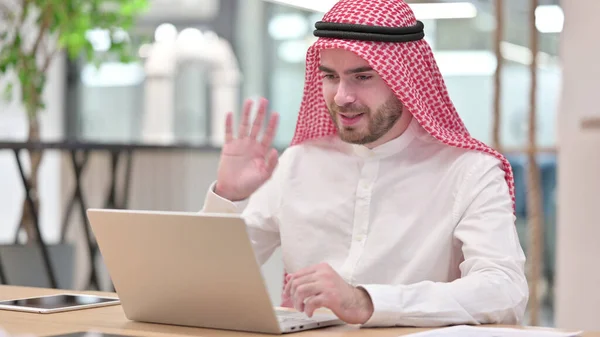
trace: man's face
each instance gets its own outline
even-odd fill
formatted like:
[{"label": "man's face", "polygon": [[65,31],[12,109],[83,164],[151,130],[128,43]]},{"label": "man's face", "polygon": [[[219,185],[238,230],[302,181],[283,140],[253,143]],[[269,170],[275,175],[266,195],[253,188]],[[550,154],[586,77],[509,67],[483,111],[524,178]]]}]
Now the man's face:
[{"label": "man's face", "polygon": [[356,144],[370,144],[375,146],[398,136],[403,130],[399,132],[394,132],[395,126],[402,115],[403,106],[380,76],[369,66],[368,62],[351,52],[341,49],[328,49],[321,51],[320,73],[322,80],[323,95],[340,137],[344,141]]}]

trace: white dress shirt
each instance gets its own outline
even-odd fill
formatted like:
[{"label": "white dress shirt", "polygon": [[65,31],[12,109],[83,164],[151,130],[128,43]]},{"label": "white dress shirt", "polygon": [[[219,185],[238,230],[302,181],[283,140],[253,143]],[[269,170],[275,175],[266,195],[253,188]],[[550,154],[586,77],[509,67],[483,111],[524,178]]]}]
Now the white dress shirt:
[{"label": "white dress shirt", "polygon": [[242,211],[240,205],[221,198],[209,189],[202,212],[242,213],[259,263],[263,264],[280,245],[286,271],[291,272],[326,261],[350,284],[364,287],[371,296],[374,306],[374,314],[364,326],[433,326],[492,323],[519,324],[523,318],[528,298],[528,287],[524,272],[525,257],[517,236],[511,202],[500,161],[490,155],[456,148],[439,143],[417,124],[414,118],[407,131],[399,137],[372,150],[360,145],[347,144],[334,137],[309,142],[288,148],[281,156],[278,166],[270,180],[253,194]]}]

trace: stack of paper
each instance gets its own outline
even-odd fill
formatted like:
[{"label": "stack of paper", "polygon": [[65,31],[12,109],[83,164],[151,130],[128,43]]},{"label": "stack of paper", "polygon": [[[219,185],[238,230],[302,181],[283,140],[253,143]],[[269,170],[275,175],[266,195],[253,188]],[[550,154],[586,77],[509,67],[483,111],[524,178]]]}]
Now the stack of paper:
[{"label": "stack of paper", "polygon": [[559,332],[551,330],[539,329],[526,329],[504,328],[473,326],[460,325],[451,327],[436,329],[407,335],[403,337],[451,337],[455,336],[466,337],[547,337],[572,337],[581,336],[582,332]]}]

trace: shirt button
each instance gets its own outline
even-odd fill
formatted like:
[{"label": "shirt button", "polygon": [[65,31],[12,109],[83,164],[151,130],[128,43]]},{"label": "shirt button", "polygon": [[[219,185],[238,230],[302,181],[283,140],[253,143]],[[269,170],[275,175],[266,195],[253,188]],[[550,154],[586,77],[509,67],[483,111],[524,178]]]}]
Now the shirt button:
[{"label": "shirt button", "polygon": [[365,240],[366,237],[364,236],[366,235],[360,234],[356,236],[356,241],[357,241],[361,242]]}]

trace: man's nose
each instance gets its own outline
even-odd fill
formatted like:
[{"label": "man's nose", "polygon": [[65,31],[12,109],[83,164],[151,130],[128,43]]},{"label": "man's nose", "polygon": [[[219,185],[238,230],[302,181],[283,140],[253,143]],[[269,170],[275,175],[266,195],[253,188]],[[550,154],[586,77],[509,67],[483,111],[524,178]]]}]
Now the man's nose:
[{"label": "man's nose", "polygon": [[340,83],[337,89],[336,96],[335,94],[334,100],[337,106],[345,106],[349,104],[354,103],[356,99],[354,93],[353,93],[349,90],[348,86],[342,83]]}]

